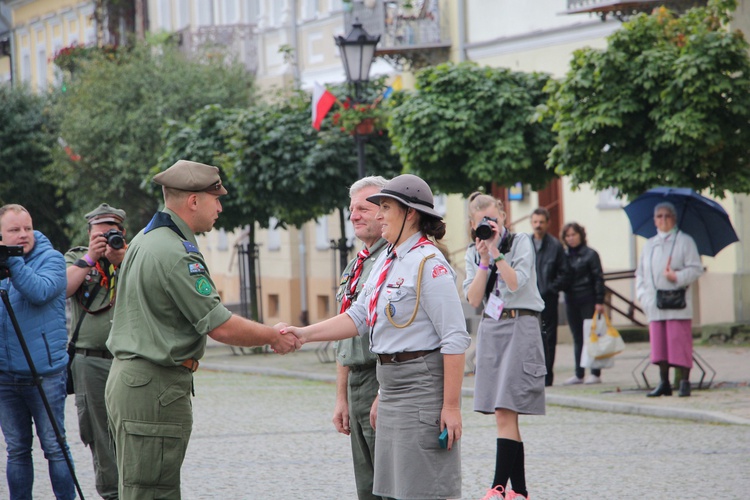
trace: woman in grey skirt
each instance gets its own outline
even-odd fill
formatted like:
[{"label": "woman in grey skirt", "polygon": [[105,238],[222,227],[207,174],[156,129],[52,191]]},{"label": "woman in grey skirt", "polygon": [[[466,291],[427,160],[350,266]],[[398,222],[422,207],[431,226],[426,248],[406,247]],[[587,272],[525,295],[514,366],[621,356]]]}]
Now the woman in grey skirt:
[{"label": "woman in grey skirt", "polygon": [[[378,355],[377,376],[381,388],[371,413],[371,422],[376,431],[373,494],[401,500],[461,498],[461,468],[459,440],[462,432],[460,405],[465,351],[470,344],[453,270],[435,244],[445,233],[445,223],[434,209],[432,192],[427,184],[417,176],[406,174],[394,178],[377,194],[367,200],[380,205],[376,220],[382,223],[382,235],[389,243],[387,250],[381,253],[357,301],[346,312],[328,320],[305,327],[287,327],[281,332],[296,334],[302,342],[332,340],[369,334],[371,350]],[[438,439],[444,429],[447,437],[443,443]]]},{"label": "woman in grey skirt", "polygon": [[[513,234],[505,227],[506,217],[502,203],[492,196],[476,193],[471,196],[469,205],[470,223],[474,242],[466,251],[466,279],[463,284],[465,296],[473,307],[485,306],[477,336],[475,394],[474,411],[495,415],[498,434],[496,453],[495,474],[492,487],[485,498],[511,498],[528,496],[525,480],[524,449],[518,422],[518,414],[545,414],[544,385],[546,370],[539,319],[544,303],[538,291],[535,263],[535,253],[531,237],[526,233]],[[505,490],[509,478],[513,489]]]}]

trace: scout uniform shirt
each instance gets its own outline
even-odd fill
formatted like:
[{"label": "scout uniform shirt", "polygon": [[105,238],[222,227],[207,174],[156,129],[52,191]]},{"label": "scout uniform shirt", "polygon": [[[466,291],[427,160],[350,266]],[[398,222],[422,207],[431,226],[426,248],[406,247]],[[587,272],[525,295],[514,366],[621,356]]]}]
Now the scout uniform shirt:
[{"label": "scout uniform shirt", "polygon": [[119,359],[143,358],[161,366],[177,366],[190,358],[199,359],[205,354],[206,334],[230,319],[231,313],[221,302],[204,260],[198,249],[194,233],[173,211],[164,208],[131,242],[122,265],[113,323],[107,345],[111,353]]},{"label": "scout uniform shirt", "polygon": [[[408,351],[428,350],[440,347],[442,354],[462,354],[469,346],[470,342],[462,307],[455,282],[455,273],[439,250],[433,244],[415,245],[423,235],[419,232],[409,238],[395,249],[397,256],[391,267],[378,297],[376,322],[370,338],[372,351],[379,354],[390,354]],[[369,302],[388,254],[383,251],[374,266],[361,296],[346,313],[351,317],[358,329],[360,335],[370,335],[370,327],[366,324]],[[428,256],[433,256],[425,262],[422,276],[419,303],[414,321],[406,328],[395,328],[386,315],[386,306],[391,310],[393,321],[398,324],[408,323],[417,304],[417,286],[420,263]]]},{"label": "scout uniform shirt", "polygon": [[[104,258],[97,262],[97,266],[90,269],[79,289],[70,297],[71,309],[71,333],[78,323],[81,314],[87,314],[80,326],[78,338],[76,342],[76,348],[98,350],[104,350],[110,329],[114,312],[115,288],[119,271]],[[71,249],[64,255],[67,267],[72,265],[87,253],[88,247],[79,246]],[[88,313],[83,309],[89,302],[89,294],[96,291],[96,295],[88,307]]]},{"label": "scout uniform shirt", "polygon": [[[369,344],[369,338],[366,336],[358,336],[338,341],[336,345],[336,360],[343,366],[363,365],[377,362],[377,356],[371,352]],[[387,241],[381,237],[370,249],[370,256],[363,261],[362,270],[356,292],[355,302],[365,285],[376,261],[379,256],[387,246]],[[340,303],[344,294],[348,287],[351,277],[351,270],[358,259],[354,258],[345,269],[336,300]]]}]

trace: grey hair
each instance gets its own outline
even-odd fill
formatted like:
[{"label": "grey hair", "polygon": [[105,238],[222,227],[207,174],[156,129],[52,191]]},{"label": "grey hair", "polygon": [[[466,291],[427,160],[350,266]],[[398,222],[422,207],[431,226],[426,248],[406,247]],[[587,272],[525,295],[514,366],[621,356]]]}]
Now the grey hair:
[{"label": "grey hair", "polygon": [[677,215],[677,214],[675,206],[670,202],[665,201],[657,204],[654,208],[654,215],[656,215],[659,210],[662,209],[666,209],[671,212],[671,213],[676,219]]},{"label": "grey hair", "polygon": [[368,176],[354,182],[349,189],[349,195],[350,197],[354,196],[357,192],[365,188],[370,187],[376,187],[382,189],[388,181],[384,177],[380,176]]}]

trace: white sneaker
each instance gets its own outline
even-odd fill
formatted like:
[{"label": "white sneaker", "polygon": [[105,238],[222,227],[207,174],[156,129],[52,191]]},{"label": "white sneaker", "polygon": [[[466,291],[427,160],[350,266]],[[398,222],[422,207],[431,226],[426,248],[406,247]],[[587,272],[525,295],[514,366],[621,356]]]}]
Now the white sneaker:
[{"label": "white sneaker", "polygon": [[572,385],[581,384],[585,381],[581,378],[576,377],[578,376],[574,376],[570,378],[563,382],[563,385]]},{"label": "white sneaker", "polygon": [[585,384],[598,384],[602,382],[600,376],[599,376],[591,374],[585,378],[584,383]]}]

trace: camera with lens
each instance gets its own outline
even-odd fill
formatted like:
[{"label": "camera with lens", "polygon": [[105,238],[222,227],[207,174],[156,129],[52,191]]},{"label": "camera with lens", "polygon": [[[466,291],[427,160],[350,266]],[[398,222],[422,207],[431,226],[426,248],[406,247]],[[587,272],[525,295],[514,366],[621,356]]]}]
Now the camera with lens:
[{"label": "camera with lens", "polygon": [[13,245],[12,246],[0,245],[0,279],[4,279],[10,276],[10,271],[7,265],[7,258],[14,256],[23,256],[23,246]]},{"label": "camera with lens", "polygon": [[487,240],[492,238],[494,231],[493,227],[489,223],[489,221],[495,222],[497,224],[498,220],[497,219],[485,216],[482,220],[477,226],[475,230],[476,237],[482,240]]},{"label": "camera with lens", "polygon": [[124,236],[122,232],[116,229],[111,229],[102,235],[107,239],[107,244],[112,248],[116,250],[122,249],[125,245],[125,241]]}]

